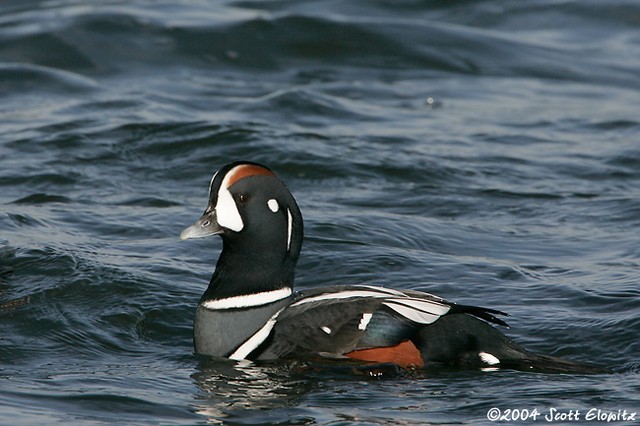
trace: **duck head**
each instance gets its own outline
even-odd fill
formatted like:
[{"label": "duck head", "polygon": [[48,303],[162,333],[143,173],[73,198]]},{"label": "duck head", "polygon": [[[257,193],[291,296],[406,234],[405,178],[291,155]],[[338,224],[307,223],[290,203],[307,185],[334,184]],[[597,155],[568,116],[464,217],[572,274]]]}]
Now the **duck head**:
[{"label": "duck head", "polygon": [[182,240],[220,235],[223,242],[223,247],[208,289],[203,298],[216,299],[263,292],[293,286],[295,270],[303,239],[303,221],[297,203],[284,183],[267,166],[247,161],[238,161],[226,165],[213,175],[209,187],[209,201],[203,216],[179,235]]}]

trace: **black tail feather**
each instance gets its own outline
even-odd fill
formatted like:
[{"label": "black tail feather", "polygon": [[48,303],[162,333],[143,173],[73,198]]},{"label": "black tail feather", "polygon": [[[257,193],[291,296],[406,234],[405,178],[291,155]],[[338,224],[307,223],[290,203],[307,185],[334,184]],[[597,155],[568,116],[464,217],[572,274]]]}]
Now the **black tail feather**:
[{"label": "black tail feather", "polygon": [[592,374],[611,373],[609,369],[591,364],[576,362],[552,356],[535,354],[516,344],[489,323],[506,324],[495,316],[503,313],[493,310],[457,305],[451,311],[432,324],[420,330],[413,340],[420,349],[426,366],[461,366],[473,368],[498,368],[549,373],[584,374]]},{"label": "black tail feather", "polygon": [[598,365],[577,362],[553,356],[533,354],[527,352],[522,359],[509,359],[501,360],[500,367],[510,369],[521,371],[529,371],[543,373],[585,374],[609,374],[613,372],[612,370]]},{"label": "black tail feather", "polygon": [[449,314],[464,313],[472,315],[487,322],[495,324],[509,328],[509,325],[504,321],[497,317],[496,315],[505,316],[509,316],[509,314],[498,310],[487,308],[465,305],[461,305],[455,304],[450,311]]}]

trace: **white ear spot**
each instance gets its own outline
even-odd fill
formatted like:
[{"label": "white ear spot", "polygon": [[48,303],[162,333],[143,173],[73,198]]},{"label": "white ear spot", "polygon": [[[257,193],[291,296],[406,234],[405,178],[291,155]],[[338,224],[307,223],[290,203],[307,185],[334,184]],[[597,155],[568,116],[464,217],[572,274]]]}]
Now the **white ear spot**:
[{"label": "white ear spot", "polygon": [[279,208],[279,206],[278,202],[274,199],[269,199],[267,203],[268,206],[270,210],[274,213],[278,212]]},{"label": "white ear spot", "polygon": [[329,327],[325,326],[321,327],[321,330],[327,334],[330,335],[332,331]]},{"label": "white ear spot", "polygon": [[240,232],[244,226],[243,221],[236,204],[229,190],[222,186],[219,191],[217,203],[215,208],[218,224],[221,226],[236,232]]}]

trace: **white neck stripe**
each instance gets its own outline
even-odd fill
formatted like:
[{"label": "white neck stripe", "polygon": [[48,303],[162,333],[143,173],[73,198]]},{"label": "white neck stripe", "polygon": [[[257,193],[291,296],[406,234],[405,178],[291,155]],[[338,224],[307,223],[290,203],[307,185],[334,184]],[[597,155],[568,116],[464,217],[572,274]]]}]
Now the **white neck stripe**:
[{"label": "white neck stripe", "polygon": [[287,209],[287,251],[291,250],[290,249],[291,240],[292,236],[292,229],[293,221],[291,213],[289,209]]},{"label": "white neck stripe", "polygon": [[238,308],[255,307],[275,302],[289,297],[292,293],[292,289],[288,287],[270,291],[232,297],[214,300],[207,300],[201,304],[207,309],[214,310],[218,310]]}]

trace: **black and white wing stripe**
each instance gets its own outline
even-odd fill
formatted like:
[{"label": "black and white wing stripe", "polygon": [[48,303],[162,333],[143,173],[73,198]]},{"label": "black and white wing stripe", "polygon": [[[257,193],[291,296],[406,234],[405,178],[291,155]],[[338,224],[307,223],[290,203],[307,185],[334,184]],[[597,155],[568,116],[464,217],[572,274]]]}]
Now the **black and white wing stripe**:
[{"label": "black and white wing stripe", "polygon": [[361,286],[339,287],[332,287],[326,288],[319,294],[309,294],[295,301],[289,308],[293,308],[309,304],[328,302],[339,300],[346,300],[369,299],[389,308],[408,320],[418,324],[430,324],[449,311],[452,305],[439,298],[426,293],[420,293],[420,297],[412,297],[403,292],[386,288],[362,285]]}]

